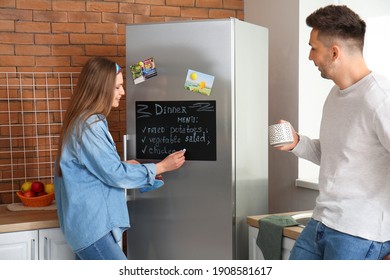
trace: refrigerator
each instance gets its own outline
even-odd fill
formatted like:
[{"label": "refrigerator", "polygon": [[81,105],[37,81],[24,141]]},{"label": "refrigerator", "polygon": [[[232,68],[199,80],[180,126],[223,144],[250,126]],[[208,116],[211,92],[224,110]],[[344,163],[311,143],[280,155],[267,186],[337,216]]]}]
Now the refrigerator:
[{"label": "refrigerator", "polygon": [[127,254],[129,259],[140,260],[179,260],[248,259],[248,231],[246,221],[248,215],[264,214],[268,211],[268,32],[266,28],[233,18],[224,19],[126,25],[126,134],[124,138],[124,159],[137,159],[141,163],[156,163],[174,151],[185,149],[186,161],[182,168],[163,174],[164,186],[152,191],[142,193],[138,190],[128,190],[127,198],[131,227],[127,232]]}]

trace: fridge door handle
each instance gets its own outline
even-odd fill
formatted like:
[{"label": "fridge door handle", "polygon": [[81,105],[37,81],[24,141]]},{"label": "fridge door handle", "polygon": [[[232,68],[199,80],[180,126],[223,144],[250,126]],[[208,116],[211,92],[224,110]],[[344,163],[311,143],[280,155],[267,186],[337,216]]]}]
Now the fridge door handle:
[{"label": "fridge door handle", "polygon": [[130,138],[128,134],[124,134],[126,135],[123,135],[123,160],[126,161],[127,159],[127,145],[129,138]]},{"label": "fridge door handle", "polygon": [[[128,143],[130,139],[130,135],[126,134],[124,135],[123,136],[123,160],[126,161],[127,161],[128,149]],[[125,192],[126,199],[127,201],[131,200],[135,200],[135,190],[133,189],[127,189]]]}]

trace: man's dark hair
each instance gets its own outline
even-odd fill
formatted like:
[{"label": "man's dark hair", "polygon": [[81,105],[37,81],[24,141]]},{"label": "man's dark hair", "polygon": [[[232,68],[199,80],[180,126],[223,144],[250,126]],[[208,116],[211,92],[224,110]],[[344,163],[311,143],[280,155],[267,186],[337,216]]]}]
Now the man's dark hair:
[{"label": "man's dark hair", "polygon": [[355,46],[359,48],[361,51],[363,50],[366,27],[365,21],[361,19],[359,15],[344,5],[328,5],[317,10],[306,18],[306,24],[310,27],[319,31],[318,35],[321,38],[329,38],[347,40],[351,39],[355,42]]}]

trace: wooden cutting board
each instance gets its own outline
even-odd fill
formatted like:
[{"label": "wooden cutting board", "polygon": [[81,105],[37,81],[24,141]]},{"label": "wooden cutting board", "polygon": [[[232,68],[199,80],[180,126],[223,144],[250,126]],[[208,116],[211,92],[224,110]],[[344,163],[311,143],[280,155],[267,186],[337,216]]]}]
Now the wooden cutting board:
[{"label": "wooden cutting board", "polygon": [[7,209],[11,211],[23,211],[40,210],[55,210],[57,209],[55,201],[50,205],[42,207],[29,207],[25,206],[21,203],[15,203],[7,205]]}]

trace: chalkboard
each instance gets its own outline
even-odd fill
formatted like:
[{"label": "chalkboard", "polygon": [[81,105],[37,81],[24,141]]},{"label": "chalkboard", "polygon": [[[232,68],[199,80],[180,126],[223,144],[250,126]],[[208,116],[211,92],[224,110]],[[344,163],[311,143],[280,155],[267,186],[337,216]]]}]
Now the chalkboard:
[{"label": "chalkboard", "polygon": [[173,152],[184,149],[186,149],[186,160],[193,160],[216,161],[216,101],[137,101],[135,105],[136,119],[136,156],[140,159],[162,159]]}]

